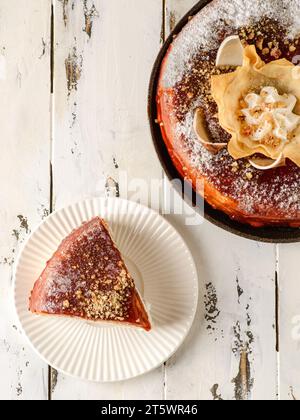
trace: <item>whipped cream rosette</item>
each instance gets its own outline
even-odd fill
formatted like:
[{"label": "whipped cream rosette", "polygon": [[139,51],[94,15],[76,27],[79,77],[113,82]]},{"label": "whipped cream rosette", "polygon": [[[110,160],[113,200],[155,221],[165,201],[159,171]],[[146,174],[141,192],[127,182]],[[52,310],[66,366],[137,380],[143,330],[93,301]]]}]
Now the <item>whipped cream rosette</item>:
[{"label": "whipped cream rosette", "polygon": [[[282,165],[287,157],[300,167],[300,82],[295,76],[295,65],[285,59],[278,60],[265,64],[258,55],[254,46],[247,46],[244,51],[243,65],[233,72],[212,77],[212,94],[218,106],[218,116],[220,124],[231,136],[228,146],[229,153],[235,159],[253,157],[252,164],[260,169]],[[257,158],[257,154],[262,155],[267,159]]]}]

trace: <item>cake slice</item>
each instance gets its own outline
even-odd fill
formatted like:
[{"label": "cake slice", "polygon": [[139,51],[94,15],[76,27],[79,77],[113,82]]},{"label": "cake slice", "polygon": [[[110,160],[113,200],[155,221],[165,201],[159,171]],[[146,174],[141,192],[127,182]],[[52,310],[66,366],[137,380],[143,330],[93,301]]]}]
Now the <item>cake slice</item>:
[{"label": "cake slice", "polygon": [[110,234],[106,222],[98,216],[72,232],[61,244],[36,282],[30,297],[29,308],[32,313],[78,317],[92,321],[103,321],[140,327],[149,332],[151,325],[145,307],[135,287],[134,281],[128,271],[123,259]]}]

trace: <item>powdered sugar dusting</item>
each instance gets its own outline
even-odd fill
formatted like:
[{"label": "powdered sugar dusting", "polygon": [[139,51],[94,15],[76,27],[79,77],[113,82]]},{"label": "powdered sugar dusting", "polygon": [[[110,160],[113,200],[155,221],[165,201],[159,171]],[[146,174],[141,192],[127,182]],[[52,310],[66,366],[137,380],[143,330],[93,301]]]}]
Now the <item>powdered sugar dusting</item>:
[{"label": "powdered sugar dusting", "polygon": [[182,31],[179,36],[173,43],[173,48],[167,60],[167,65],[164,77],[164,83],[166,87],[172,87],[181,80],[184,75],[191,67],[194,56],[201,48],[210,50],[219,47],[219,35],[224,26],[224,22],[232,28],[237,30],[241,27],[259,19],[263,16],[268,17],[277,21],[281,24],[289,28],[289,37],[294,38],[300,30],[300,0],[233,0],[229,1],[219,0],[215,0],[210,3],[191,20]]},{"label": "powdered sugar dusting", "polygon": [[[291,220],[298,220],[300,216],[300,168],[289,162],[287,167],[273,169],[268,171],[259,171],[250,166],[247,159],[236,161],[231,157],[226,148],[215,155],[206,150],[197,138],[193,125],[196,107],[204,107],[208,104],[208,111],[212,116],[217,110],[211,100],[207,100],[207,88],[210,92],[210,77],[213,65],[211,61],[216,53],[222,39],[228,34],[239,33],[241,28],[258,24],[264,18],[270,19],[279,27],[287,29],[287,39],[292,40],[300,33],[300,0],[214,0],[197,14],[186,26],[174,41],[165,62],[164,71],[160,82],[167,95],[171,87],[176,93],[172,101],[172,108],[167,110],[168,118],[173,121],[173,127],[174,131],[173,146],[185,162],[188,155],[188,166],[204,175],[211,184],[226,197],[236,200],[241,211],[252,215],[272,217],[275,208],[277,216]],[[220,128],[217,118],[210,118],[208,122],[209,131],[213,140],[221,142],[227,141],[228,134]],[[207,64],[209,74],[206,82],[198,68]],[[275,31],[271,34],[266,30],[270,36],[280,38],[280,34]],[[188,96],[187,91],[191,95],[192,101]],[[186,77],[195,74],[190,78]]]},{"label": "powdered sugar dusting", "polygon": [[102,320],[125,321],[131,323],[141,324],[140,320],[135,319],[141,315],[134,310],[132,300],[135,289],[133,280],[129,274],[118,250],[114,245],[104,221],[98,217],[88,222],[84,223],[81,227],[75,230],[65,239],[49,262],[34,288],[32,305],[33,312],[81,317],[90,320]]},{"label": "powdered sugar dusting", "polygon": [[[226,149],[215,155],[206,150],[199,142],[193,128],[194,109],[187,113],[185,121],[182,123],[178,122],[176,128],[176,136],[179,138],[185,137],[185,141],[181,145],[182,150],[185,154],[189,151],[189,159],[191,167],[195,168],[202,173],[206,173],[210,181],[218,190],[222,191],[223,195],[237,200],[239,204],[239,208],[248,213],[259,213],[263,210],[264,214],[268,217],[268,207],[272,213],[273,209],[269,207],[271,202],[283,216],[288,211],[290,218],[297,218],[300,211],[300,169],[294,165],[287,174],[284,168],[278,168],[268,173],[273,175],[271,183],[269,177],[262,171],[257,170],[249,166],[247,160],[238,160],[239,170],[237,174],[232,173],[232,166],[235,161],[229,155]],[[251,179],[246,178],[248,174],[251,174]],[[228,183],[228,179],[231,179],[231,183]]]}]

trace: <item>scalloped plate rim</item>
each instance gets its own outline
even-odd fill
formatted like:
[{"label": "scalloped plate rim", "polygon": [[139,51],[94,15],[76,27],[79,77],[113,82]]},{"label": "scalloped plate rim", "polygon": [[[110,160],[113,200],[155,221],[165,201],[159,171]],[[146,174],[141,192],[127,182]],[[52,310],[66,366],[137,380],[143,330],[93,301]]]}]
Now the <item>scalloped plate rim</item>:
[{"label": "scalloped plate rim", "polygon": [[[173,356],[179,349],[185,341],[190,332],[196,316],[198,306],[199,294],[198,275],[197,270],[193,256],[186,242],[182,236],[170,222],[156,211],[142,204],[121,198],[109,197],[93,197],[78,201],[60,208],[54,211],[38,224],[28,236],[20,248],[13,269],[13,293],[14,309],[20,330],[31,348],[39,357],[44,363],[61,373],[70,377],[83,380],[94,383],[108,383],[123,382],[133,378],[140,377],[157,369]],[[108,202],[126,203],[147,212],[147,214],[151,214],[159,219],[176,234],[177,238],[182,242],[189,257],[189,262],[192,266],[194,275],[194,282],[193,287],[195,297],[195,301],[190,315],[189,324],[184,334],[176,347],[169,353],[168,357],[159,362],[143,372],[133,376],[129,375],[125,376],[121,379],[101,380],[94,380],[88,379],[84,376],[78,375],[68,371],[49,361],[35,346],[28,335],[22,324],[20,310],[16,301],[18,284],[17,280],[19,273],[21,261],[24,252],[34,236],[40,229],[46,223],[52,220],[55,216],[63,211],[67,211],[81,204],[94,202],[93,201],[105,203],[106,209]],[[113,326],[109,328],[115,328]]]}]

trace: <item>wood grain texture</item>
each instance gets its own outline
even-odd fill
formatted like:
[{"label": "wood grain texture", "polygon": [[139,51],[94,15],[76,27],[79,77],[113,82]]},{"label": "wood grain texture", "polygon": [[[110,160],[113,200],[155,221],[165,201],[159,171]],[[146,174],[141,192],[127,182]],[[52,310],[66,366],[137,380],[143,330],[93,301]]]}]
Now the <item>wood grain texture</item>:
[{"label": "wood grain texture", "polygon": [[[54,209],[86,197],[101,196],[108,190],[110,194],[138,200],[148,204],[148,196],[143,197],[138,193],[153,178],[161,179],[162,173],[151,142],[147,119],[147,87],[153,62],[160,46],[160,37],[162,18],[162,0],[105,0],[85,1],[55,1],[55,53],[53,179]],[[163,398],[163,372],[161,368],[145,376],[125,383],[101,385],[83,383],[59,374],[54,376],[52,387],[52,399],[114,399]],[[159,203],[155,201],[154,207],[158,207]]]},{"label": "wood grain texture", "polygon": [[[277,367],[275,305],[275,283],[276,255],[274,246],[260,244],[236,237],[217,228],[206,222],[197,227],[187,227],[183,216],[170,216],[169,219],[182,234],[189,245],[197,263],[200,283],[199,310],[192,334],[180,351],[167,363],[166,378],[166,397],[171,399],[236,400],[259,399],[273,400],[277,398]],[[179,20],[196,2],[179,0],[166,0],[166,36]],[[186,207],[186,215],[191,211]]]},{"label": "wood grain texture", "polygon": [[283,400],[300,400],[300,360],[299,356],[300,346],[300,303],[299,280],[299,245],[280,245],[278,254],[279,262],[278,278],[279,288],[279,298],[280,306],[279,312],[280,352],[280,398]]},{"label": "wood grain texture", "polygon": [[[186,225],[186,217],[196,217],[186,204],[184,215],[169,215],[168,219],[184,237],[193,254],[198,268],[200,287],[199,308],[195,323],[187,340],[175,356],[159,369],[143,377],[122,383],[101,385],[79,381],[51,370],[48,390],[48,368],[30,349],[20,331],[14,316],[11,294],[12,273],[17,253],[28,234],[49,211],[87,197],[111,194],[138,200],[162,210],[176,207],[168,195],[168,181],[164,180],[161,197],[153,195],[152,204],[142,192],[152,179],[162,180],[162,172],[151,142],[146,113],[147,89],[151,68],[162,41],[186,12],[195,4],[195,0],[53,0],[54,12],[54,79],[52,105],[50,100],[51,0],[0,0],[0,41],[1,135],[0,176],[3,181],[0,191],[0,372],[0,399],[70,399],[155,399],[246,400],[300,399],[300,366],[299,359],[300,323],[298,275],[298,245],[275,246],[260,244],[236,237],[205,222],[195,227]],[[278,297],[276,301],[276,282],[279,286]],[[51,161],[53,177],[49,176]],[[175,203],[182,205],[179,197]]]},{"label": "wood grain texture", "polygon": [[[202,400],[219,399],[229,400],[262,399],[277,399],[277,367],[275,319],[275,251],[273,246],[257,244],[221,231],[207,222],[197,227],[187,227],[183,217],[174,215],[167,217],[184,237],[192,252],[197,263],[200,286],[199,307],[198,314],[192,332],[180,351],[168,362],[166,373],[166,397],[172,399],[182,398],[187,399],[193,398]],[[180,382],[180,377],[185,379]]]},{"label": "wood grain texture", "polygon": [[192,0],[165,0],[165,36],[166,36],[171,32],[172,32],[178,22],[197,2],[198,1]]},{"label": "wood grain texture", "polygon": [[[105,183],[108,177],[115,179],[122,173],[129,183],[133,178],[146,180],[161,174],[150,139],[146,113],[147,87],[152,64],[159,47],[159,37],[161,21],[161,0],[146,1],[124,0],[85,1],[81,0],[77,2],[55,2],[55,75],[54,166],[54,201],[55,207],[86,197],[102,194]],[[87,35],[85,27],[86,10],[93,10],[92,19],[93,24]],[[123,195],[127,192],[126,179],[122,179]],[[62,170],[64,174],[64,183],[60,182]],[[134,185],[128,186],[132,188],[131,196],[134,192]]]},{"label": "wood grain texture", "polygon": [[17,253],[28,234],[48,213],[50,184],[49,172],[50,150],[50,26],[51,0],[31,0],[29,8],[27,0],[0,1],[0,100],[1,112],[0,116],[1,136],[0,173],[1,180],[0,197],[0,299],[0,399],[47,399],[48,371],[47,366],[33,353],[20,332],[12,305],[12,273]]}]

